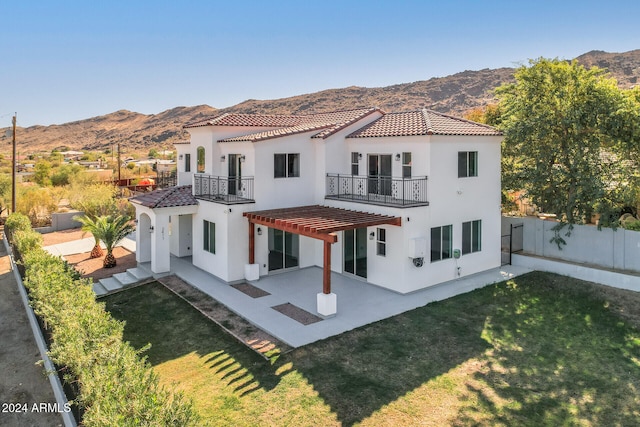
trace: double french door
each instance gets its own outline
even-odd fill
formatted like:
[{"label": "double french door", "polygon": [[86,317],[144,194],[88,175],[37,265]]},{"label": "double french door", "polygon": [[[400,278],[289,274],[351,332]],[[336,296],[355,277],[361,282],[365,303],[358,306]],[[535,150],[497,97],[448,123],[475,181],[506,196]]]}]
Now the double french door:
[{"label": "double french door", "polygon": [[344,272],[352,274],[363,278],[367,277],[367,228],[358,228],[354,230],[344,230],[344,253],[343,257],[344,261]]},{"label": "double french door", "polygon": [[269,251],[268,262],[268,271],[273,271],[282,270],[299,266],[299,235],[275,229],[268,228],[268,247]]},{"label": "double french door", "polygon": [[386,196],[391,195],[392,156],[389,154],[368,154],[368,190],[369,194],[385,195]]}]

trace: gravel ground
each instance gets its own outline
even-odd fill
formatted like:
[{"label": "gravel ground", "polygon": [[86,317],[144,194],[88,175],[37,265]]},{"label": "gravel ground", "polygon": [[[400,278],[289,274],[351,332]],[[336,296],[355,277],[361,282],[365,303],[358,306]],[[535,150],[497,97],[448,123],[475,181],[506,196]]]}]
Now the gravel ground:
[{"label": "gravel ground", "polygon": [[36,364],[41,358],[23,305],[4,245],[0,241],[0,406],[0,426],[25,426],[63,426],[62,417],[57,412],[48,412],[52,408],[41,407],[45,409],[40,413],[41,404],[55,404],[55,399],[51,386],[43,368]]}]

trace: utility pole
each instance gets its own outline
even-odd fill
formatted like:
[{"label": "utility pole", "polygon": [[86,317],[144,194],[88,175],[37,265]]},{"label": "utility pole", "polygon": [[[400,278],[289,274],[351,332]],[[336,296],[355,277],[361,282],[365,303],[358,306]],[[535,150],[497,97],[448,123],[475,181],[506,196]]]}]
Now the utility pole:
[{"label": "utility pole", "polygon": [[120,185],[121,175],[121,155],[120,142],[118,142],[117,147],[117,153],[118,171],[118,186]]},{"label": "utility pole", "polygon": [[13,127],[12,138],[12,199],[12,205],[11,212],[14,213],[16,212],[16,170],[17,166],[16,159],[16,133],[17,115],[17,111],[12,120]]}]

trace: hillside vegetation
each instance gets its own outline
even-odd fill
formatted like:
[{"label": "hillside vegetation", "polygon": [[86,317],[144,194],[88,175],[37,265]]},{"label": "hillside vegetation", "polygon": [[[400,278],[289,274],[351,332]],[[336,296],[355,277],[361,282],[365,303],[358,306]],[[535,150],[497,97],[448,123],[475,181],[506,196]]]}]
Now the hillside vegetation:
[{"label": "hillside vegetation", "polygon": [[[465,71],[449,76],[377,88],[370,88],[353,86],[339,89],[333,89],[274,100],[248,100],[228,108],[218,109],[205,105],[175,108],[156,114],[149,115],[123,110],[101,116],[59,125],[29,127],[18,131],[20,145],[29,147],[30,151],[43,150],[49,151],[57,147],[88,150],[102,150],[120,143],[130,150],[143,150],[153,147],[163,146],[170,149],[172,142],[188,139],[188,134],[181,128],[185,123],[204,117],[226,112],[285,114],[307,114],[344,109],[375,106],[387,111],[404,111],[426,108],[449,114],[460,115],[472,108],[485,105],[494,101],[493,90],[503,83],[513,81],[514,67],[473,71]],[[621,88],[628,88],[636,85],[640,76],[640,49],[623,53],[610,53],[599,51],[592,51],[576,58],[582,65],[606,68],[618,81]],[[9,144],[9,138],[3,131],[0,143]]]}]

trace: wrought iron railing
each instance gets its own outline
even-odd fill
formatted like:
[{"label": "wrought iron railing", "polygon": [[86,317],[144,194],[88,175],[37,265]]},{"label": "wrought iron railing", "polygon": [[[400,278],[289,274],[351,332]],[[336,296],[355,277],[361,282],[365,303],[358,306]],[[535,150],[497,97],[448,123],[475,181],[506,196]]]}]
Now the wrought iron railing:
[{"label": "wrought iron railing", "polygon": [[159,188],[164,188],[173,187],[177,185],[177,169],[172,169],[174,170],[157,172],[157,176],[156,183]]},{"label": "wrought iron railing", "polygon": [[363,176],[335,174],[326,174],[326,188],[325,199],[333,199],[346,200],[360,203],[404,207],[425,206],[429,204],[427,197],[427,177],[400,178],[377,176]]},{"label": "wrought iron railing", "polygon": [[253,195],[254,181],[254,177],[227,177],[199,174],[194,174],[194,194],[195,198],[226,204],[254,203]]}]

